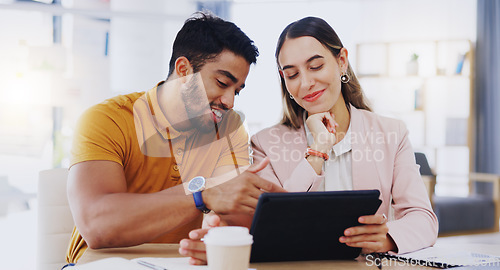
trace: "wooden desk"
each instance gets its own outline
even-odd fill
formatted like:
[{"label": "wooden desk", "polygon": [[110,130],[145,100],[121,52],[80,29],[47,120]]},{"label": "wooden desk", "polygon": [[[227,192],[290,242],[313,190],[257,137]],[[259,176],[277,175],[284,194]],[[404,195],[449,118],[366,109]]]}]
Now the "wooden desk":
[{"label": "wooden desk", "polygon": [[[139,246],[123,248],[112,248],[96,250],[91,249],[87,249],[83,256],[78,262],[78,264],[88,263],[93,261],[110,257],[120,257],[128,259],[143,257],[182,257],[178,252],[179,244],[144,244]],[[259,270],[271,270],[288,269],[286,270],[321,269],[377,269],[373,262],[367,261],[362,257],[361,257],[356,260],[348,261],[313,261],[291,262],[265,263],[254,263],[250,264],[250,268],[255,268]],[[389,261],[384,260],[383,265],[383,270],[392,269],[434,269],[436,268],[424,267],[413,267],[409,265],[396,265],[395,263],[389,264]]]}]

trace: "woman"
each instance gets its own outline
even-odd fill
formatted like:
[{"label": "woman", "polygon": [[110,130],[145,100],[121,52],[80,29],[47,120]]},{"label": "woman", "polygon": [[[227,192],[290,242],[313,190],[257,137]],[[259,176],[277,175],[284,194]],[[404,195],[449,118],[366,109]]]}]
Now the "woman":
[{"label": "woman", "polygon": [[[412,251],[433,245],[437,236],[438,224],[414,158],[414,153],[408,138],[408,131],[401,121],[382,117],[372,113],[365,101],[361,88],[348,62],[348,54],[334,30],[322,18],[308,17],[292,23],[285,28],[279,38],[276,51],[276,58],[280,76],[284,109],[281,123],[261,131],[251,138],[255,164],[270,158],[270,165],[257,173],[263,178],[279,184],[290,192],[314,191],[378,189],[381,193],[382,204],[375,215],[359,217],[360,226],[348,228],[339,241],[354,247],[361,247],[363,253],[392,251],[402,253]],[[182,240],[180,252],[184,255],[193,256],[192,263],[203,263],[204,255],[193,251],[193,242]],[[193,231],[190,237],[194,239],[201,237],[204,231]],[[391,205],[394,210],[394,218],[387,222]],[[217,216],[208,222],[214,226],[220,222]]]},{"label": "woman", "polygon": [[[280,35],[276,51],[276,58],[280,75],[284,107],[283,118],[280,124],[261,131],[252,137],[252,145],[254,152],[254,162],[258,162],[267,156],[271,161],[269,166],[259,172],[261,177],[278,183],[289,191],[349,190],[378,189],[381,193],[382,204],[376,215],[363,217],[365,226],[349,228],[340,240],[350,246],[363,248],[362,253],[393,251],[403,253],[434,245],[437,235],[438,224],[416,164],[412,147],[408,139],[408,131],[401,121],[382,117],[372,113],[366,104],[359,84],[348,62],[348,54],[334,30],[323,19],[308,17],[288,25]],[[395,219],[385,223],[383,216],[389,216],[389,209],[392,205]]]}]

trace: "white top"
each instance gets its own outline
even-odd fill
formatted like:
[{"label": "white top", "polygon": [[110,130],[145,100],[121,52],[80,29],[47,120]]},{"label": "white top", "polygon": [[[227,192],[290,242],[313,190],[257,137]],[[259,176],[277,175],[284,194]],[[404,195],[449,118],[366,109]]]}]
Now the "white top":
[{"label": "white top", "polygon": [[[323,172],[325,176],[324,182],[319,186],[318,191],[328,191],[351,190],[353,189],[352,178],[352,158],[351,135],[351,125],[350,123],[348,129],[343,139],[332,147],[332,149],[327,153],[329,156],[329,160],[325,161],[323,165]],[[305,123],[305,113],[304,115],[304,124],[308,145],[312,145],[314,141],[313,137]]]}]

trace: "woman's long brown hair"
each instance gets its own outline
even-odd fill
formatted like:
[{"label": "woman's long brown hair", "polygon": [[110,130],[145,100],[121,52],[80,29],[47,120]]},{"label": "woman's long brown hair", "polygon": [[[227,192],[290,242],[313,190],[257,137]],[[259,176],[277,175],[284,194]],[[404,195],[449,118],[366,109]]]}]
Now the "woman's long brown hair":
[{"label": "woman's long brown hair", "polygon": [[[306,36],[310,36],[316,39],[322,44],[337,58],[338,58],[343,45],[333,28],[325,20],[315,17],[307,17],[290,24],[285,28],[279,37],[275,55],[279,70],[280,68],[278,60],[281,49],[286,39],[291,39]],[[348,110],[351,104],[356,108],[372,111],[367,103],[360,85],[349,63],[347,73],[350,79],[348,83],[342,83],[341,91]],[[283,117],[280,123],[292,128],[299,129],[303,123],[302,118],[304,109],[293,100],[291,99],[282,75],[280,75],[282,93],[283,109]]]}]

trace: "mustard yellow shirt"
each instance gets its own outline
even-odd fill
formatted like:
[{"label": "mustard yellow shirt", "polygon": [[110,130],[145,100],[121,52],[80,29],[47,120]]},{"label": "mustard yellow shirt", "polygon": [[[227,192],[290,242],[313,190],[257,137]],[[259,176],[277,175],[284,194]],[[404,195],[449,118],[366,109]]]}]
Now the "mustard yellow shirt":
[{"label": "mustard yellow shirt", "polygon": [[[228,165],[243,166],[249,164],[249,152],[248,135],[241,122],[240,116],[234,111],[228,112],[220,123],[210,132],[202,132],[195,130],[187,132],[180,132],[172,128],[160,109],[157,98],[157,86],[149,91],[118,96],[107,100],[88,109],[79,120],[73,141],[71,166],[77,163],[94,160],[104,160],[113,161],[122,165],[127,183],[127,191],[134,193],[154,193],[178,185],[197,176],[211,177],[214,170],[219,167]],[[159,243],[177,243],[182,239],[187,237],[190,230],[201,227],[202,213],[196,219],[184,225],[165,234],[152,242]],[[69,245],[66,259],[68,263],[74,263],[80,258],[87,247],[87,245],[75,226]]]}]

